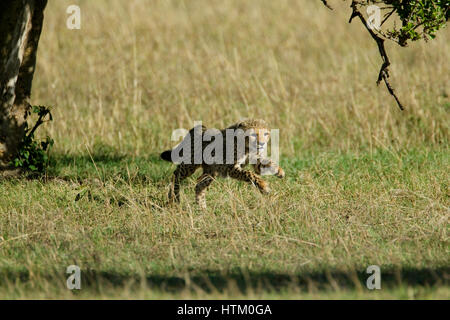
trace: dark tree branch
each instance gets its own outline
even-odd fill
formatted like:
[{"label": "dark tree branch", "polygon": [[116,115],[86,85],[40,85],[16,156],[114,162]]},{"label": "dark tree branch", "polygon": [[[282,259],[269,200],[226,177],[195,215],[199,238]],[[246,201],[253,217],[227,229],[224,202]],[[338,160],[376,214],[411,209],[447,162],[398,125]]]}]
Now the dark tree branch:
[{"label": "dark tree branch", "polygon": [[52,120],[52,116],[49,109],[48,109],[44,107],[40,107],[39,116],[37,121],[34,126],[26,136],[25,140],[33,137],[34,133],[39,126],[46,121],[42,120],[44,119],[46,115],[49,115],[50,121]]},{"label": "dark tree branch", "polygon": [[352,22],[353,18],[358,17],[362,23],[366,28],[370,34],[372,38],[376,41],[379,51],[381,57],[382,57],[383,61],[382,65],[380,69],[377,81],[378,86],[383,79],[389,92],[395,99],[400,109],[404,111],[404,107],[397,96],[394,89],[389,81],[389,71],[388,67],[390,66],[390,61],[385,49],[384,40],[377,35],[368,25],[366,20],[359,10],[357,6],[358,2],[353,0],[351,6],[352,10],[352,14],[349,20],[349,24]]},{"label": "dark tree branch", "polygon": [[324,5],[331,10],[333,10],[333,9],[327,2],[327,0],[321,0]]},{"label": "dark tree branch", "polygon": [[395,8],[387,14],[386,15],[380,25],[381,26],[385,23],[396,10]]}]

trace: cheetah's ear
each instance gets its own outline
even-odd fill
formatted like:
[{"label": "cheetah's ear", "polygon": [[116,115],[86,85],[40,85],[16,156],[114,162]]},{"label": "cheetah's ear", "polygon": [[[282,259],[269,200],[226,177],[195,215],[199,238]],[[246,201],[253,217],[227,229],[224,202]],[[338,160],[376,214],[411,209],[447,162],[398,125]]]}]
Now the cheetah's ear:
[{"label": "cheetah's ear", "polygon": [[246,127],[246,124],[248,120],[247,118],[241,118],[235,125],[236,128],[238,128],[242,129]]},{"label": "cheetah's ear", "polygon": [[189,133],[204,132],[207,130],[206,126],[202,125],[198,125],[196,126],[191,129],[190,129]]}]

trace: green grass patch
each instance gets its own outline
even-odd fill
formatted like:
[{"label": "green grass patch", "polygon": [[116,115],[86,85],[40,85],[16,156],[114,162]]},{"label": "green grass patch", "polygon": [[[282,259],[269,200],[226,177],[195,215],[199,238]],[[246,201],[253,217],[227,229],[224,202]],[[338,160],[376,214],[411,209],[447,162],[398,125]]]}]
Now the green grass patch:
[{"label": "green grass patch", "polygon": [[198,173],[183,184],[181,205],[173,207],[166,206],[167,193],[173,166],[153,155],[148,157],[131,157],[115,154],[111,151],[87,155],[55,155],[47,176],[39,180],[4,180],[0,184],[0,293],[7,297],[56,297],[69,295],[65,290],[65,268],[72,264],[80,265],[84,279],[83,290],[72,297],[126,297],[126,292],[132,297],[228,297],[234,295],[245,297],[333,297],[366,298],[372,294],[365,288],[366,268],[373,264],[381,266],[383,291],[372,296],[381,298],[440,297],[448,292],[448,184],[447,173],[449,157],[447,150],[414,150],[395,152],[379,149],[372,152],[352,153],[313,153],[281,160],[286,173],[286,180],[268,177],[273,193],[265,198],[249,185],[228,179],[218,179],[209,189],[207,195],[208,210],[204,213],[195,205],[193,190]]}]

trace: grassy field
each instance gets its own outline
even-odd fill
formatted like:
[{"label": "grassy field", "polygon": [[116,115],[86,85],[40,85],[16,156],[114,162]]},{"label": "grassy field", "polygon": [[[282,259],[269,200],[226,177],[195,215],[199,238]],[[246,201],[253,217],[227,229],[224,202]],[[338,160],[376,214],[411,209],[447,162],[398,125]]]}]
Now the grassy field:
[{"label": "grassy field", "polygon": [[[399,48],[390,43],[392,81],[407,109],[401,112],[383,86],[375,87],[380,61],[375,44],[359,23],[347,24],[350,11],[342,1],[334,1],[335,11],[329,11],[317,0],[259,0],[73,1],[60,0],[49,2],[39,49],[32,99],[34,104],[51,105],[54,119],[41,134],[55,138],[51,165],[42,179],[17,179],[0,181],[0,298],[288,298],[449,299],[449,220],[450,30],[444,29],[435,41]],[[202,211],[195,204],[193,191],[199,172],[183,185],[180,206],[165,206],[173,165],[159,160],[159,153],[175,144],[170,139],[174,128],[191,128],[197,119],[208,127],[223,128],[246,116],[262,118],[280,131],[281,166],[286,170],[286,180],[268,177],[273,193],[264,197],[254,187],[229,179],[218,179],[207,192],[208,210]],[[74,263],[82,269],[82,290],[72,292],[66,288],[66,268]],[[383,289],[371,291],[365,287],[368,265],[380,265]],[[66,29],[66,7],[78,3],[82,16],[81,30]]]}]

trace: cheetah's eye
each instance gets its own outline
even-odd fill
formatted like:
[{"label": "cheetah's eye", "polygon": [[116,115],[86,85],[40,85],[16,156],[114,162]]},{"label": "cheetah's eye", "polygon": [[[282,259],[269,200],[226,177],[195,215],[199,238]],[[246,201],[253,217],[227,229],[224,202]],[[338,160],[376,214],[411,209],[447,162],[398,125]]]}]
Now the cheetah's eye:
[{"label": "cheetah's eye", "polygon": [[251,136],[256,138],[258,136],[256,135],[258,134],[254,133],[249,136]]},{"label": "cheetah's eye", "polygon": [[267,131],[265,134],[264,132],[264,136],[269,136],[269,133]]}]

